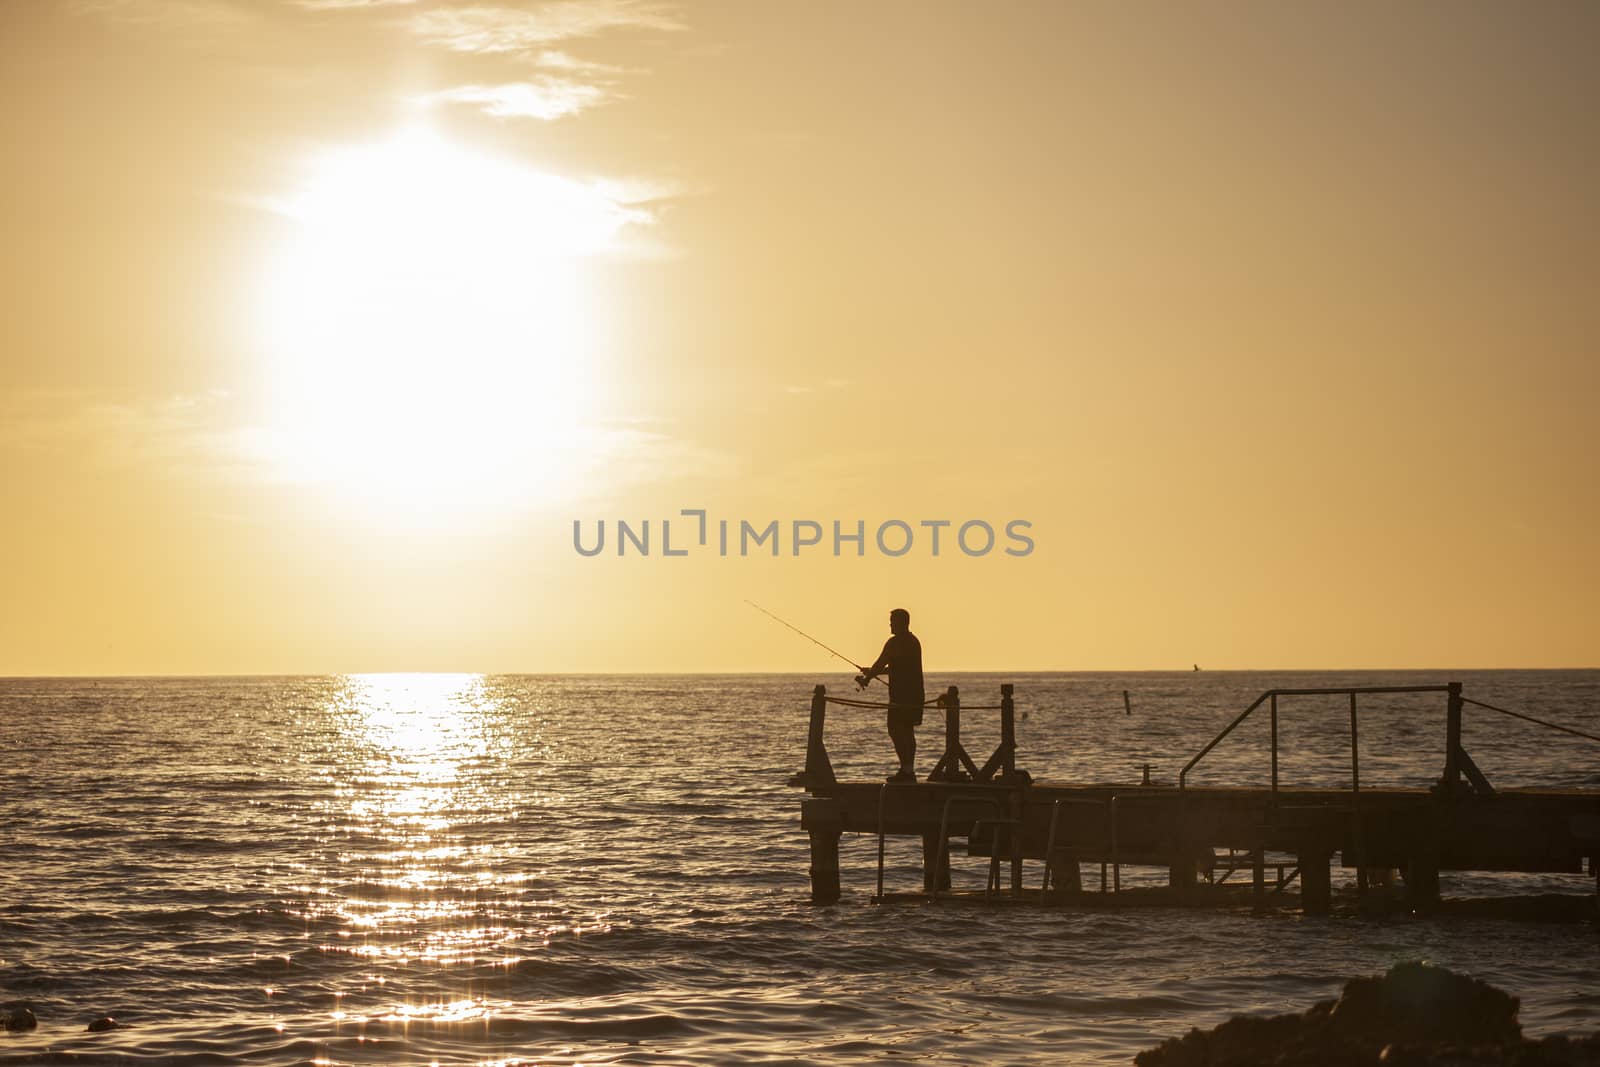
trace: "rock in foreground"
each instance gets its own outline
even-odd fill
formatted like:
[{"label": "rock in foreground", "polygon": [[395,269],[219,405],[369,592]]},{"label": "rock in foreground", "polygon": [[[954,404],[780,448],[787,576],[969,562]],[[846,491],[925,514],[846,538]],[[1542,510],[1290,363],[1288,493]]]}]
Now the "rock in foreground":
[{"label": "rock in foreground", "polygon": [[1422,963],[1401,963],[1384,976],[1351,979],[1337,1000],[1320,1002],[1302,1014],[1271,1017],[1236,1017],[1207,1032],[1196,1029],[1135,1056],[1138,1067],[1240,1067],[1269,1064],[1284,1067],[1345,1067],[1350,1064],[1425,1067],[1432,1065],[1517,1065],[1521,1067],[1600,1066],[1600,1033],[1581,1039],[1555,1037],[1532,1042],[1521,1037],[1517,999],[1482,982]]},{"label": "rock in foreground", "polygon": [[0,1025],[8,1032],[18,1032],[31,1031],[37,1027],[37,1020],[29,1003],[19,1001],[0,1004]]}]

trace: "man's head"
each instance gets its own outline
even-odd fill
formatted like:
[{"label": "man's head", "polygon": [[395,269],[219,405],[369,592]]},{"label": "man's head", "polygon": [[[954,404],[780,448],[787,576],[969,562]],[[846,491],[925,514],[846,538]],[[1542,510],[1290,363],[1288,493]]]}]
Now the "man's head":
[{"label": "man's head", "polygon": [[901,608],[891,610],[889,617],[889,625],[892,634],[898,635],[908,632],[910,616],[908,610]]}]

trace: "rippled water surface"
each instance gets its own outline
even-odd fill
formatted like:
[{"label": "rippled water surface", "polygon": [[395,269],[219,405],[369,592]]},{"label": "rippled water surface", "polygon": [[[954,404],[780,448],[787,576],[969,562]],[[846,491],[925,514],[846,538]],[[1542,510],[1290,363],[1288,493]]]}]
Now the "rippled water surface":
[{"label": "rippled water surface", "polygon": [[[890,1058],[945,1063],[1123,1062],[1155,1041],[1239,1012],[1297,1011],[1354,975],[1420,957],[1472,972],[1520,995],[1531,1032],[1600,1027],[1600,940],[1594,927],[1500,921],[1270,917],[1157,909],[1111,912],[914,904],[872,907],[873,841],[846,838],[842,905],[810,907],[798,793],[783,784],[802,761],[811,676],[511,677],[391,675],[329,678],[0,680],[0,999],[32,1002],[40,1029],[0,1037],[0,1062],[305,1063],[848,1063]],[[1164,780],[1266,687],[1464,681],[1469,697],[1600,731],[1600,671],[1317,674],[1018,675],[1020,763],[1037,777],[1136,783],[1143,763]],[[1600,788],[1600,747],[1470,708],[1464,743],[1495,784]],[[1427,785],[1443,765],[1442,698],[1372,697],[1362,721],[1362,784]],[[1310,697],[1283,707],[1284,783],[1346,783],[1349,772],[1347,704]],[[878,717],[840,710],[829,721],[829,745],[840,777],[881,777],[892,760]],[[1265,782],[1265,720],[1249,722],[1201,766],[1203,780]],[[1445,893],[1592,892],[1588,876],[1445,876]],[[920,886],[914,847],[898,841],[890,856],[891,889]],[[930,677],[930,686],[960,683],[966,703],[990,703],[1000,677]],[[996,726],[976,711],[967,717],[969,751],[992,748]],[[957,856],[957,886],[982,885],[981,861]],[[86,1021],[108,1013],[123,1025],[108,1034],[83,1033]],[[920,763],[936,757],[931,716]]]}]

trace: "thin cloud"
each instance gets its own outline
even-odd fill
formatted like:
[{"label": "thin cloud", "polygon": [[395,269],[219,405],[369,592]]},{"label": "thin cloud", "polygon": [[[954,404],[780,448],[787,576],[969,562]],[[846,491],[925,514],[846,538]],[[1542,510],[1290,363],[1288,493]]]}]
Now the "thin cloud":
[{"label": "thin cloud", "polygon": [[636,0],[558,0],[530,9],[502,7],[469,7],[436,9],[416,13],[409,22],[413,33],[424,43],[462,53],[485,54],[523,54],[548,52],[556,43],[621,30],[678,31],[685,27],[675,12],[660,5]]},{"label": "thin cloud", "polygon": [[[497,118],[530,118],[548,122],[616,99],[615,80],[630,71],[618,66],[580,58],[554,45],[620,30],[676,31],[685,28],[675,11],[649,0],[556,0],[528,9],[483,6],[435,8],[418,12],[407,21],[412,34],[425,44],[465,54],[513,57],[544,73],[517,82],[460,85],[431,94],[426,100],[477,105],[483,112]],[[357,0],[307,0],[311,2],[351,3]]]},{"label": "thin cloud", "polygon": [[486,114],[496,117],[525,117],[548,121],[575,113],[604,102],[611,94],[600,86],[559,78],[542,78],[536,81],[520,82],[497,85],[466,85],[430,94],[428,100],[478,105]]},{"label": "thin cloud", "polygon": [[557,71],[572,75],[582,75],[592,77],[609,77],[623,74],[628,72],[626,68],[611,64],[582,59],[560,50],[547,50],[539,53],[535,60],[535,65],[543,69]]},{"label": "thin cloud", "polygon": [[[253,422],[242,399],[222,390],[162,397],[112,397],[80,391],[35,391],[0,398],[0,450],[33,463],[63,463],[193,486],[223,486],[243,489],[313,487],[335,479],[329,468],[291,468],[283,462],[285,448],[292,447],[281,428]],[[565,475],[508,472],[500,499],[509,506],[609,498],[641,485],[657,486],[680,481],[723,481],[737,474],[741,462],[731,455],[673,432],[674,427],[660,419],[596,419],[575,428],[570,441],[550,447],[551,458]]]},{"label": "thin cloud", "polygon": [[174,395],[162,398],[110,397],[75,391],[26,393],[11,399],[4,409],[4,430],[0,432],[0,446],[22,449],[35,456],[54,455],[74,458],[98,468],[117,470],[139,469],[168,480],[211,481],[249,476],[257,467],[248,447],[247,436],[232,424],[238,414],[232,395],[216,389],[206,393]]},{"label": "thin cloud", "polygon": [[592,183],[597,190],[610,201],[622,205],[654,205],[685,194],[685,190],[674,183],[665,180],[639,177],[597,179]]}]

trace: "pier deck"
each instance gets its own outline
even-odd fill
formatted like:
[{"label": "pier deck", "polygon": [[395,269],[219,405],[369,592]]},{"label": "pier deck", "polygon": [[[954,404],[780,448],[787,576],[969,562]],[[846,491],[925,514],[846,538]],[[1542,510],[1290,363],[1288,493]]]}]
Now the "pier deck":
[{"label": "pier deck", "polygon": [[[882,851],[887,837],[918,837],[923,843],[923,891],[933,897],[947,886],[950,851],[990,858],[990,890],[1022,894],[1026,861],[1035,861],[1027,888],[1061,899],[1080,889],[1080,863],[1109,866],[1117,886],[1122,865],[1165,866],[1169,884],[1181,897],[1194,886],[1244,872],[1260,900],[1268,885],[1299,877],[1301,905],[1310,913],[1330,910],[1332,865],[1353,869],[1360,890],[1399,871],[1411,905],[1425,908],[1438,901],[1440,871],[1584,873],[1586,864],[1600,892],[1600,790],[1495,790],[1460,746],[1460,713],[1466,700],[1454,684],[1408,689],[1448,695],[1446,772],[1431,788],[1362,788],[1352,742],[1352,788],[1281,788],[1276,774],[1276,698],[1291,691],[1268,691],[1184,767],[1178,786],[1037,782],[1016,768],[1011,686],[1002,688],[1000,748],[981,769],[960,747],[960,696],[953,688],[938,701],[946,715],[946,750],[928,781],[910,783],[844,782],[834,779],[823,742],[826,703],[863,704],[861,700],[830,700],[820,686],[814,691],[806,770],[792,780],[811,794],[802,803],[802,826],[811,837],[813,901],[830,904],[840,898],[838,844],[841,833],[873,834],[879,838],[878,899],[884,898]],[[1272,788],[1188,786],[1183,779],[1216,743],[1268,699],[1273,722]],[[1356,693],[1393,690],[1335,690],[1351,694],[1352,740],[1357,732]]]}]

